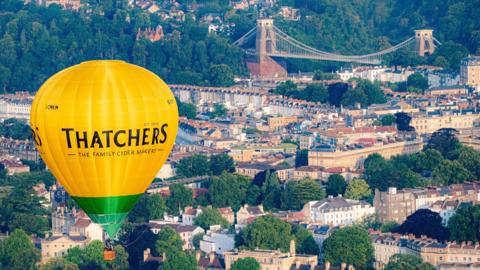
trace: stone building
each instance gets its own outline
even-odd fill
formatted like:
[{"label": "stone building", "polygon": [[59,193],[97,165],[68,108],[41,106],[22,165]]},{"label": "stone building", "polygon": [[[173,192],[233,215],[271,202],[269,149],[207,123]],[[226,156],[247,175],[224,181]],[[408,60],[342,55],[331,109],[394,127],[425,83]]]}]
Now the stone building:
[{"label": "stone building", "polygon": [[480,90],[480,56],[470,56],[465,58],[461,61],[460,70],[460,83],[470,86],[474,88],[478,91]]},{"label": "stone building", "polygon": [[241,226],[244,226],[255,219],[255,218],[266,215],[266,214],[263,209],[263,205],[254,206],[250,206],[246,204],[240,208],[236,214],[237,216],[237,224]]},{"label": "stone building", "polygon": [[57,235],[41,240],[41,264],[45,263],[49,260],[56,257],[60,257],[66,255],[68,250],[74,247],[85,247],[90,241],[90,239],[84,236],[76,235],[67,236],[63,235],[59,236]]},{"label": "stone building", "polygon": [[[404,236],[389,233],[387,234],[376,235],[372,236],[372,242],[374,247],[375,263],[375,269],[383,269],[388,262],[391,256],[395,254],[408,254],[420,257],[424,261],[431,264],[439,269],[479,269],[480,261],[480,244],[464,243],[457,244],[453,242],[441,243],[436,240],[427,238],[416,238],[412,235]],[[455,264],[458,268],[449,268]]]},{"label": "stone building", "polygon": [[398,190],[394,187],[390,187],[387,191],[383,192],[375,189],[374,205],[378,221],[384,223],[390,221],[394,221],[401,224],[410,215],[419,209],[424,208],[430,208],[436,201],[457,200],[461,202],[470,202],[477,203],[480,198],[480,182],[473,182],[471,183],[455,184],[445,187],[433,187],[413,189],[406,189]]},{"label": "stone building", "polygon": [[420,134],[429,134],[434,132],[442,128],[451,128],[459,130],[466,129],[470,129],[480,122],[480,114],[475,113],[471,112],[462,112],[458,111],[460,112],[448,113],[450,114],[437,112],[427,113],[418,113],[412,115],[412,119],[410,125],[415,128],[415,131]]},{"label": "stone building", "polygon": [[418,152],[423,148],[423,142],[420,138],[416,140],[394,142],[376,143],[369,147],[353,147],[336,149],[329,148],[328,150],[319,148],[309,151],[308,156],[308,166],[319,166],[328,168],[337,167],[358,168],[363,166],[363,161],[371,154],[377,153],[387,159],[395,155],[406,154],[410,154]]},{"label": "stone building", "polygon": [[254,258],[260,265],[260,270],[273,270],[271,269],[280,270],[303,269],[314,269],[318,263],[317,255],[297,255],[295,251],[295,241],[291,239],[289,252],[284,252],[273,250],[262,250],[258,249],[251,251],[247,250],[232,252],[224,252],[225,268],[227,270],[231,269],[232,264],[237,260],[249,257]]}]

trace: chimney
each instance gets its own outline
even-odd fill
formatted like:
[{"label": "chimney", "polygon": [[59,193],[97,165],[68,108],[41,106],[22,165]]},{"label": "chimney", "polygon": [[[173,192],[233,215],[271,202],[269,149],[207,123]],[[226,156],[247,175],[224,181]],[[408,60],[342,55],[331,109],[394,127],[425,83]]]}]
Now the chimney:
[{"label": "chimney", "polygon": [[345,270],[346,266],[346,263],[342,262],[341,265],[341,270]]},{"label": "chimney", "polygon": [[291,257],[295,257],[296,255],[296,250],[295,252],[296,248],[295,241],[293,238],[290,242],[290,255]]},{"label": "chimney", "polygon": [[166,253],[164,252],[163,251],[162,257],[162,261],[166,261],[167,259]]},{"label": "chimney", "polygon": [[213,261],[214,263],[215,256],[215,252],[211,251],[213,252],[210,252],[209,257],[209,265],[212,265]]},{"label": "chimney", "polygon": [[329,261],[325,261],[324,266],[324,270],[329,270],[330,268],[330,262]]},{"label": "chimney", "polygon": [[201,251],[196,251],[195,253],[195,257],[197,264],[199,262],[201,255]]},{"label": "chimney", "polygon": [[150,256],[150,249],[148,248],[144,250],[143,256],[143,260],[145,263],[146,259]]}]

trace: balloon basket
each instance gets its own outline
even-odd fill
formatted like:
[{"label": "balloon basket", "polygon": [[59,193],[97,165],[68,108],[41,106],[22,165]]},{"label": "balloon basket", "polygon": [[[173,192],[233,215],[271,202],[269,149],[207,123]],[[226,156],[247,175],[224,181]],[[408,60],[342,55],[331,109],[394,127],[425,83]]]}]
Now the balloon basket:
[{"label": "balloon basket", "polygon": [[107,261],[113,261],[116,257],[116,253],[112,249],[106,248],[105,247],[103,254],[104,260]]}]

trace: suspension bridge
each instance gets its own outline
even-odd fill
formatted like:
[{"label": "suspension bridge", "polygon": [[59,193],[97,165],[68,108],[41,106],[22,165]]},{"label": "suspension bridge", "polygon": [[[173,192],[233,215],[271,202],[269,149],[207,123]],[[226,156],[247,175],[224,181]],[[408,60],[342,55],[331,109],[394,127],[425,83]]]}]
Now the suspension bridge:
[{"label": "suspension bridge", "polygon": [[247,54],[255,57],[256,61],[247,63],[252,75],[263,77],[281,77],[286,76],[286,71],[283,65],[273,59],[286,58],[292,58],[331,61],[370,64],[374,65],[382,63],[382,57],[403,48],[415,46],[415,50],[418,55],[423,56],[427,54],[433,54],[437,45],[441,44],[438,40],[433,37],[433,30],[427,29],[415,30],[415,34],[411,37],[389,48],[373,53],[361,55],[344,55],[322,51],[305,44],[288,35],[273,24],[273,19],[258,19],[257,25],[232,44],[243,47],[255,37],[255,48],[245,49]]}]

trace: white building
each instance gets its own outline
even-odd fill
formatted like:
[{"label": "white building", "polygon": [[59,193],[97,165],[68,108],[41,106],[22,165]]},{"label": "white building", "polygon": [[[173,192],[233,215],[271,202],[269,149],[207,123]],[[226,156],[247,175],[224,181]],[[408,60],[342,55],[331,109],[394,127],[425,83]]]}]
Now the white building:
[{"label": "white building", "polygon": [[311,222],[335,226],[342,225],[349,225],[360,222],[366,217],[374,214],[376,209],[366,202],[362,201],[347,199],[340,196],[336,197],[329,196],[328,198],[320,201],[313,201],[306,203],[302,210],[306,219]]},{"label": "white building", "polygon": [[456,200],[451,200],[443,201],[445,200],[440,200],[431,205],[429,209],[432,211],[439,213],[439,214],[442,219],[442,224],[447,227],[450,218],[455,214],[457,210],[461,203],[460,201]]},{"label": "white building", "polygon": [[230,251],[234,249],[235,241],[235,235],[226,233],[214,232],[210,232],[203,236],[203,238],[200,242],[200,250],[208,254],[214,252],[219,255],[223,255],[223,252]]},{"label": "white building", "polygon": [[447,72],[442,70],[443,71],[432,71],[427,73],[426,75],[428,82],[429,88],[439,87],[452,86],[459,85],[460,83],[460,76],[457,74],[451,72]]},{"label": "white building", "polygon": [[353,78],[358,78],[368,80],[374,82],[374,81],[389,82],[394,83],[406,81],[409,75],[413,74],[413,71],[409,69],[401,69],[397,70],[380,66],[373,66],[375,67],[366,66],[356,67],[356,68],[337,71],[337,74],[341,80],[346,81]]},{"label": "white building", "polygon": [[12,100],[1,99],[1,96],[0,98],[0,117],[3,118],[12,118],[25,119],[29,119],[30,116],[31,102],[30,100],[16,100],[10,99]]},{"label": "white building", "polygon": [[156,178],[165,179],[170,178],[176,175],[173,168],[171,164],[167,162],[168,163],[163,164],[163,165],[158,173],[157,172]]},{"label": "white building", "polygon": [[86,217],[87,218],[79,218],[72,227],[70,233],[73,235],[78,234],[85,237],[89,238],[91,241],[96,240],[103,241],[104,239],[103,235],[104,236],[102,228],[99,224],[95,223],[92,222],[90,218]]},{"label": "white building", "polygon": [[202,209],[200,208],[198,208],[186,207],[184,212],[182,214],[182,224],[185,225],[194,225],[194,221],[197,216],[201,213],[202,213]]}]

